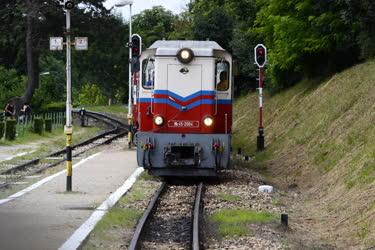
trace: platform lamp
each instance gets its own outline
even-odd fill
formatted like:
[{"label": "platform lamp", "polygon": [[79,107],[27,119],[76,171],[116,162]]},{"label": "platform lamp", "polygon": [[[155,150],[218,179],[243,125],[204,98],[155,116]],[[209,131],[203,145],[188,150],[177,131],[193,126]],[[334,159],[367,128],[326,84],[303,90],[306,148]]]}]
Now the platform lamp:
[{"label": "platform lamp", "polygon": [[[132,5],[134,2],[134,0],[120,0],[116,5],[115,3],[115,7],[123,7],[129,5],[129,39],[128,43],[129,51],[129,66],[128,95],[128,114],[127,116],[128,120],[128,124],[131,128],[132,124],[132,100],[131,102],[132,86],[131,82],[132,80],[132,72],[131,68],[132,56]],[[129,149],[131,147],[132,139],[132,134],[131,129],[129,129],[128,136]]]}]

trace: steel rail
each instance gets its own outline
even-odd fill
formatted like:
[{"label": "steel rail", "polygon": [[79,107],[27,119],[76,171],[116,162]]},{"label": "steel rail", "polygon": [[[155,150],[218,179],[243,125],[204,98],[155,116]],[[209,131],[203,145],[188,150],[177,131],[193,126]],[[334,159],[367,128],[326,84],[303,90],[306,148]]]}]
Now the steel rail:
[{"label": "steel rail", "polygon": [[145,226],[147,222],[150,218],[152,213],[155,209],[157,204],[157,202],[162,194],[165,190],[167,185],[164,181],[159,188],[155,193],[148,205],[148,206],[145,212],[142,217],[139,221],[134,233],[130,244],[128,249],[131,250],[135,250],[139,248],[139,245],[141,237],[144,231]]},{"label": "steel rail", "polygon": [[195,250],[199,250],[200,248],[200,224],[199,224],[201,216],[200,215],[200,214],[202,206],[201,200],[202,202],[203,186],[203,182],[201,182],[197,187],[195,198],[194,208],[193,213],[193,217],[192,236],[192,249]]},{"label": "steel rail", "polygon": [[[164,192],[167,186],[167,185],[164,181],[159,188],[155,193],[149,203],[142,217],[139,221],[134,233],[128,249],[131,250],[135,250],[140,248],[140,242],[145,229],[147,223],[156,209],[156,207],[161,196]],[[195,195],[194,205],[192,213],[191,242],[191,249],[196,250],[200,250],[200,228],[199,224],[200,220],[200,213],[202,205],[201,201],[204,188],[203,181],[197,187]]]}]

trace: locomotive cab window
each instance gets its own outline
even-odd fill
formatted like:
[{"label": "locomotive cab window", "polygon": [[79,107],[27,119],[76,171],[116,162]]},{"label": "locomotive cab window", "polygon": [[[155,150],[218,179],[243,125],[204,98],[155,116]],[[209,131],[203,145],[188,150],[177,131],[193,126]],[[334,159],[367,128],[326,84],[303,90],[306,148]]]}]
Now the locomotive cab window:
[{"label": "locomotive cab window", "polygon": [[148,89],[152,89],[154,88],[155,74],[155,63],[153,58],[149,58],[142,61],[142,84],[143,88]]},{"label": "locomotive cab window", "polygon": [[216,90],[219,91],[227,91],[229,88],[229,63],[226,61],[220,61],[216,63],[216,71],[215,69],[216,75]]}]

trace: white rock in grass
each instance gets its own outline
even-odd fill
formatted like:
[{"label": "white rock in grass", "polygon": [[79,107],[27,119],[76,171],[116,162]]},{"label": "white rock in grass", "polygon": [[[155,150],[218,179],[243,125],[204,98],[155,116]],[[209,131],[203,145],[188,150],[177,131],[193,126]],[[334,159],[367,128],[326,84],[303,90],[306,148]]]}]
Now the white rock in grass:
[{"label": "white rock in grass", "polygon": [[274,186],[266,185],[262,185],[258,187],[258,191],[260,192],[267,193],[272,193],[274,188],[272,187]]}]

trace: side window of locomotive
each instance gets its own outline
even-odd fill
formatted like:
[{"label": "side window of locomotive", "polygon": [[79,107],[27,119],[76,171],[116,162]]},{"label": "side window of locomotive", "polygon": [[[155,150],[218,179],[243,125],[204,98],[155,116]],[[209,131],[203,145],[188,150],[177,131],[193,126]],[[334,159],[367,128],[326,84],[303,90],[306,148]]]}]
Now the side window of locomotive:
[{"label": "side window of locomotive", "polygon": [[142,65],[142,84],[143,88],[148,89],[152,89],[154,88],[155,74],[155,68],[154,59],[150,58],[148,59],[143,60]]},{"label": "side window of locomotive", "polygon": [[216,68],[215,72],[216,76],[215,75],[216,81],[216,90],[219,91],[227,91],[229,88],[229,63],[226,61],[220,61],[216,63]]}]

